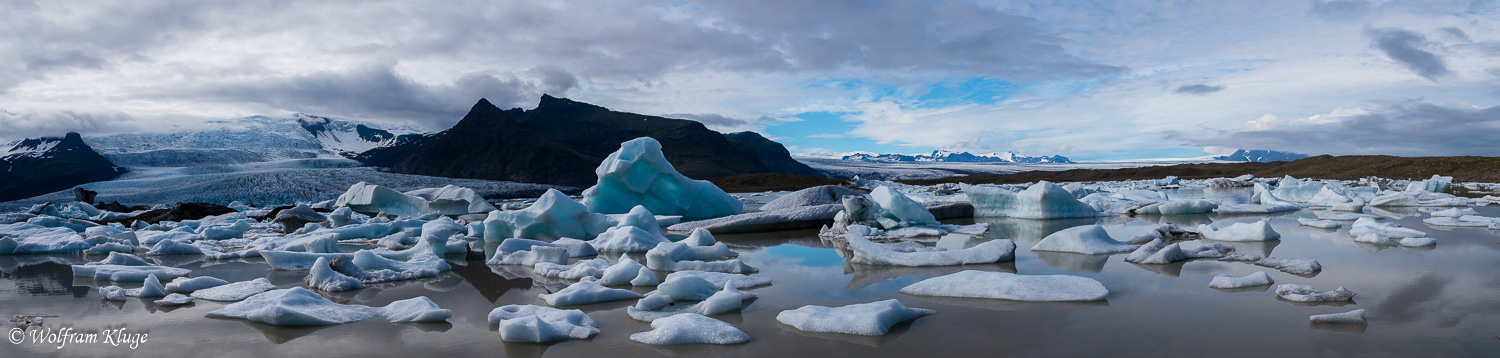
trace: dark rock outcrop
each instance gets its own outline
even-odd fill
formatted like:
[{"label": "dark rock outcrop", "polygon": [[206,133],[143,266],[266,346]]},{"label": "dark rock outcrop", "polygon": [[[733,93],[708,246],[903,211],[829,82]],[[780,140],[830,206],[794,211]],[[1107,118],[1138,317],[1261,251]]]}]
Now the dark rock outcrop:
[{"label": "dark rock outcrop", "polygon": [[86,144],[78,133],[69,132],[66,136],[29,139],[23,140],[11,148],[0,157],[0,202],[26,198],[67,189],[82,184],[113,179],[125,173],[125,169],[117,167]]}]

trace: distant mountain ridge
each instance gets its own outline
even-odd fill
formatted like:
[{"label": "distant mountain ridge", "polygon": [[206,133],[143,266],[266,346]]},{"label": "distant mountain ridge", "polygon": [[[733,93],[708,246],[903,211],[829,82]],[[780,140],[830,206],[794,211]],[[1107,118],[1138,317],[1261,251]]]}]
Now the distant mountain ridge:
[{"label": "distant mountain ridge", "polygon": [[165,132],[123,134],[85,138],[86,142],[117,165],[128,167],[186,167],[227,165],[295,159],[331,158],[348,158],[370,149],[398,144],[406,137],[421,129],[410,127],[384,127],[368,123],[297,113],[289,117],[254,116],[225,120],[210,121],[202,128]]},{"label": "distant mountain ridge", "polygon": [[1292,161],[1312,157],[1309,155],[1290,152],[1267,150],[1252,150],[1240,149],[1230,155],[1213,157],[1216,160],[1246,162],[1263,162]]},{"label": "distant mountain ridge", "polygon": [[114,179],[125,173],[125,169],[116,166],[91,148],[78,133],[69,132],[63,137],[28,138],[18,142],[6,151],[0,159],[0,202],[24,198],[66,189],[80,184]]},{"label": "distant mountain ridge", "polygon": [[782,145],[751,132],[723,134],[709,129],[700,122],[614,111],[595,105],[543,94],[538,106],[530,111],[519,108],[501,110],[482,98],[458,124],[443,132],[401,140],[399,144],[365,151],[354,158],[368,165],[386,167],[397,173],[464,178],[519,181],[584,187],[593,184],[597,179],[594,169],[623,142],[640,137],[652,137],[662,143],[664,154],[681,174],[699,179],[754,173],[782,173],[821,176],[819,172],[793,159]]},{"label": "distant mountain ridge", "polygon": [[945,150],[937,150],[927,155],[858,153],[842,156],[841,160],[853,160],[877,162],[966,162],[989,163],[1075,163],[1062,155],[1046,156],[1032,156],[1011,152],[997,152],[981,154],[975,154],[967,152],[957,152]]}]

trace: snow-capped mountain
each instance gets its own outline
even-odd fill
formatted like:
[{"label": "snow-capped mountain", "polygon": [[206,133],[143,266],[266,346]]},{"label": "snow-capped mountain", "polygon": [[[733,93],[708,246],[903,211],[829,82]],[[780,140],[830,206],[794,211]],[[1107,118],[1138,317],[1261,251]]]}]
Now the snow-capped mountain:
[{"label": "snow-capped mountain", "polygon": [[13,200],[69,188],[82,183],[112,179],[123,174],[125,170],[115,166],[88,146],[78,133],[69,133],[63,137],[31,138],[15,142],[0,157],[0,201]]},{"label": "snow-capped mountain", "polygon": [[1250,150],[1240,149],[1232,154],[1225,156],[1218,156],[1213,158],[1216,160],[1246,162],[1260,162],[1291,161],[1312,157],[1305,154],[1267,150]]},{"label": "snow-capped mountain", "polygon": [[347,158],[369,149],[387,146],[397,142],[400,135],[421,132],[415,127],[382,127],[373,124],[297,113],[290,117],[278,118],[258,116],[208,122],[204,128],[158,133],[136,133],[87,138],[88,144],[117,165],[129,167],[183,167],[250,163],[292,159],[333,158]]},{"label": "snow-capped mountain", "polygon": [[980,154],[975,154],[967,152],[957,152],[945,150],[937,150],[929,154],[917,154],[913,155],[901,154],[880,154],[864,152],[857,152],[844,155],[839,159],[878,162],[970,162],[993,163],[1075,163],[1069,159],[1060,155],[1048,156],[1032,156],[1011,152],[996,152]]}]

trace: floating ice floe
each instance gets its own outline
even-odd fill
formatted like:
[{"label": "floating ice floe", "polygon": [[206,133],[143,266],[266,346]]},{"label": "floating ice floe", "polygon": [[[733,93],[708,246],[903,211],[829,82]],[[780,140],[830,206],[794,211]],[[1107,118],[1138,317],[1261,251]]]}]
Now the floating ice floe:
[{"label": "floating ice floe", "polygon": [[595,321],[580,310],[563,310],[549,307],[533,305],[509,305],[496,308],[489,313],[487,321],[499,325],[499,334],[502,341],[513,342],[543,343],[566,339],[585,339],[600,332]]},{"label": "floating ice floe", "polygon": [[795,208],[834,204],[842,204],[842,196],[860,196],[864,195],[852,190],[838,185],[826,185],[803,189],[784,195],[761,206],[758,210],[763,211],[772,211]]},{"label": "floating ice floe", "polygon": [[609,214],[625,213],[637,205],[644,205],[650,212],[660,215],[678,215],[687,218],[709,218],[740,214],[743,210],[743,203],[707,181],[689,179],[676,171],[663,155],[660,143],[651,137],[642,137],[622,143],[620,149],[610,154],[596,170],[599,182],[583,192],[583,203],[593,212]]},{"label": "floating ice floe", "polygon": [[1109,292],[1099,281],[1089,278],[1064,275],[1019,275],[1010,273],[967,270],[961,272],[927,279],[901,288],[900,293],[925,296],[997,299],[1006,300],[1048,302],[1077,301],[1095,301],[1104,299]]},{"label": "floating ice floe", "polygon": [[346,305],[335,303],[312,291],[299,287],[270,291],[259,294],[240,302],[232,303],[221,309],[208,312],[207,316],[237,318],[274,325],[300,326],[341,324],[371,319],[383,319],[393,322],[429,322],[446,320],[452,316],[451,311],[439,307],[425,296],[397,301],[383,307],[374,307],[358,305]]},{"label": "floating ice floe", "polygon": [[1241,277],[1235,277],[1227,275],[1217,275],[1210,281],[1209,288],[1230,289],[1268,285],[1275,283],[1265,271],[1258,271],[1249,275]]},{"label": "floating ice floe", "polygon": [[1299,204],[1278,198],[1262,183],[1255,183],[1251,204],[1242,204],[1222,205],[1213,211],[1222,214],[1262,214],[1298,210],[1302,208]]},{"label": "floating ice floe", "polygon": [[672,225],[667,229],[680,232],[704,229],[718,233],[741,233],[814,228],[826,225],[828,221],[834,220],[838,213],[844,210],[844,206],[840,203],[801,207],[794,207],[765,211],[750,212],[711,219],[687,222]]},{"label": "floating ice floe", "polygon": [[1386,192],[1378,196],[1371,200],[1369,206],[1374,207],[1462,207],[1470,205],[1470,201],[1466,198],[1462,198],[1447,194],[1428,192],[1422,191],[1420,192]]},{"label": "floating ice floe", "polygon": [[1174,224],[1168,223],[1157,227],[1141,235],[1136,236],[1123,242],[1127,244],[1142,244],[1159,239],[1164,241],[1179,240],[1186,240],[1198,237],[1198,233],[1192,232],[1181,228]]},{"label": "floating ice floe", "polygon": [[1049,219],[1094,217],[1099,215],[1095,208],[1076,199],[1072,193],[1050,182],[1041,181],[1019,192],[1014,192],[1002,187],[979,185],[960,185],[975,208],[975,217],[1011,217],[1031,219]]},{"label": "floating ice floe", "polygon": [[697,271],[678,271],[667,275],[666,280],[670,280],[679,277],[685,277],[689,276],[703,279],[719,289],[728,286],[732,286],[738,289],[745,289],[772,284],[772,279],[765,277],[751,276],[740,274]]},{"label": "floating ice floe", "polygon": [[524,250],[509,252],[499,251],[490,259],[485,263],[493,265],[511,265],[534,266],[538,263],[566,264],[569,256],[565,248],[550,246],[533,246],[528,250]]},{"label": "floating ice floe", "polygon": [[776,316],[777,321],[802,331],[824,333],[834,333],[871,336],[885,335],[891,326],[901,322],[936,313],[936,311],[917,308],[908,308],[895,299],[836,307],[808,305],[792,310],[782,311]]},{"label": "floating ice floe", "polygon": [[138,257],[124,253],[112,252],[104,261],[71,266],[74,276],[90,277],[95,280],[108,281],[143,281],[148,277],[154,275],[160,278],[176,278],[189,275],[191,271],[187,269],[172,267],[150,265]]},{"label": "floating ice floe", "polygon": [[194,298],[215,301],[239,301],[276,288],[277,287],[265,278],[258,278],[253,280],[231,283],[210,288],[202,289],[192,292],[190,296]]},{"label": "floating ice floe", "polygon": [[628,299],[634,299],[643,297],[642,295],[628,290],[607,288],[597,283],[585,280],[573,284],[555,293],[538,295],[551,306],[560,306],[579,305]]},{"label": "floating ice floe", "polygon": [[529,250],[534,246],[560,247],[566,250],[569,257],[585,257],[598,255],[598,252],[589,244],[585,241],[569,238],[563,238],[550,242],[546,242],[537,240],[514,238],[504,239],[496,249],[498,255],[524,250]]},{"label": "floating ice floe", "polygon": [[97,236],[90,238],[85,238],[72,229],[64,227],[49,227],[38,225],[28,222],[20,222],[10,224],[0,225],[0,255],[43,254],[76,253],[107,242],[107,236]]},{"label": "floating ice floe", "polygon": [[1313,287],[1308,285],[1294,284],[1283,284],[1277,286],[1275,290],[1277,296],[1288,301],[1301,302],[1327,302],[1346,301],[1351,299],[1357,294],[1343,287],[1339,287],[1332,291],[1320,292]]},{"label": "floating ice floe", "polygon": [[727,323],[698,314],[686,313],[651,321],[651,330],[630,335],[630,339],[637,342],[653,345],[708,344],[733,344],[747,342],[749,335]]},{"label": "floating ice floe", "polygon": [[102,298],[102,299],[113,301],[126,301],[125,289],[117,286],[107,286],[99,288]]},{"label": "floating ice floe", "polygon": [[175,292],[191,293],[198,290],[216,287],[228,284],[228,282],[224,280],[209,276],[200,276],[192,278],[180,277],[175,279],[165,285],[166,291]]},{"label": "floating ice floe", "polygon": [[1256,222],[1248,223],[1234,223],[1227,227],[1220,229],[1208,224],[1199,225],[1198,230],[1200,234],[1206,239],[1221,241],[1265,241],[1278,240],[1281,235],[1274,230],[1267,220],[1262,219]]},{"label": "floating ice floe", "polygon": [[1433,175],[1431,178],[1419,181],[1411,181],[1405,191],[1406,192],[1412,193],[1421,192],[1444,193],[1451,189],[1453,177],[1449,176],[1445,176]]},{"label": "floating ice floe", "polygon": [[1319,272],[1322,268],[1320,264],[1315,260],[1304,258],[1293,258],[1289,259],[1283,258],[1266,257],[1253,263],[1257,265],[1272,268],[1288,273],[1304,275],[1310,275]]},{"label": "floating ice floe", "polygon": [[655,273],[645,266],[640,264],[628,257],[621,257],[618,262],[604,270],[599,278],[596,282],[603,285],[657,286],[660,282]]},{"label": "floating ice floe", "polygon": [[1352,311],[1340,313],[1315,315],[1309,316],[1310,323],[1339,324],[1366,324],[1366,309],[1357,309]]},{"label": "floating ice floe", "polygon": [[149,275],[143,282],[143,286],[138,289],[129,289],[125,290],[125,295],[131,297],[162,297],[168,295],[164,287],[160,281],[155,275]]},{"label": "floating ice floe", "polygon": [[620,253],[643,253],[655,248],[658,244],[670,242],[665,238],[633,226],[623,226],[619,227],[613,227],[600,234],[594,240],[588,241],[598,252]]},{"label": "floating ice floe", "polygon": [[1354,239],[1354,241],[1380,245],[1397,246],[1395,245],[1417,247],[1434,245],[1436,241],[1426,237],[1426,233],[1418,230],[1401,227],[1394,223],[1381,223],[1369,218],[1361,218],[1355,221],[1348,232]]},{"label": "floating ice floe", "polygon": [[518,238],[545,241],[552,241],[567,237],[585,240],[591,240],[613,225],[605,215],[591,212],[588,207],[583,204],[573,200],[555,189],[548,189],[532,206],[519,210],[491,211],[484,221],[484,237],[487,242],[499,242],[511,238]]},{"label": "floating ice floe", "polygon": [[1158,238],[1146,244],[1142,245],[1126,257],[1125,261],[1140,264],[1166,264],[1174,262],[1193,259],[1208,258],[1226,261],[1252,261],[1261,259],[1258,255],[1248,254],[1237,254],[1234,247],[1220,243],[1207,243],[1187,249],[1182,248],[1180,243],[1165,244]]},{"label": "floating ice floe", "polygon": [[841,236],[853,226],[866,226],[877,230],[866,232],[864,236],[898,238],[922,236],[940,236],[956,232],[977,235],[983,234],[987,229],[987,224],[979,224],[963,226],[939,224],[931,211],[925,205],[918,203],[900,192],[887,186],[880,186],[873,190],[868,198],[863,196],[847,196],[843,198],[844,210],[835,215],[832,226],[823,228],[819,235],[827,237]]},{"label": "floating ice floe", "polygon": [[363,281],[357,278],[346,275],[335,270],[331,266],[327,258],[323,257],[318,257],[309,271],[308,275],[304,278],[309,287],[325,291],[334,292],[348,291],[363,288]]},{"label": "floating ice floe", "polygon": [[1110,237],[1103,227],[1098,225],[1086,225],[1065,229],[1048,235],[1032,247],[1031,251],[1043,251],[1064,252],[1086,254],[1110,254],[1134,251],[1138,246],[1119,242]]},{"label": "floating ice floe", "polygon": [[599,278],[607,268],[611,266],[610,262],[601,258],[583,260],[571,264],[563,265],[545,262],[537,263],[533,268],[533,274],[539,276],[570,280],[580,280],[586,278]]},{"label": "floating ice floe", "polygon": [[1439,216],[1435,212],[1433,217],[1424,219],[1423,223],[1433,226],[1466,227],[1500,229],[1500,218],[1474,215],[1465,215],[1453,217],[1451,216]]},{"label": "floating ice floe", "polygon": [[175,306],[188,304],[193,302],[195,298],[178,293],[172,293],[152,302],[157,305],[162,306]]},{"label": "floating ice floe", "polygon": [[145,255],[153,256],[170,255],[203,255],[203,250],[197,246],[187,242],[175,240],[163,240],[156,243]]},{"label": "floating ice floe", "polygon": [[467,202],[466,213],[487,213],[497,209],[489,203],[474,190],[469,188],[451,185],[445,185],[444,187],[438,188],[427,188],[414,190],[406,192],[405,194],[417,197],[430,202],[442,203],[444,204],[429,204],[429,207],[434,206],[456,205],[458,201]]},{"label": "floating ice floe", "polygon": [[[691,270],[736,273],[755,273],[759,270],[736,259],[720,261],[705,261],[730,258],[738,255],[724,244],[715,242],[708,246],[691,246],[683,242],[662,242],[646,253],[646,266],[652,270],[671,271]],[[713,238],[706,230],[698,229],[693,234],[695,240],[713,242]]]},{"label": "floating ice floe", "polygon": [[1329,220],[1310,219],[1304,218],[1298,218],[1299,225],[1323,229],[1336,229],[1342,226],[1340,222]]},{"label": "floating ice floe", "polygon": [[1143,215],[1172,215],[1195,214],[1202,214],[1211,213],[1220,206],[1218,203],[1206,200],[1170,200],[1168,201],[1160,202],[1149,204],[1133,210],[1133,213]]},{"label": "floating ice floe", "polygon": [[866,226],[856,225],[849,227],[844,237],[851,254],[849,262],[872,265],[895,266],[945,266],[969,264],[991,263],[1014,260],[1015,243],[1007,239],[993,240],[964,249],[952,250],[936,247],[925,247],[919,251],[909,250],[899,246],[877,243],[869,240],[866,236],[875,230]]},{"label": "floating ice floe", "polygon": [[[631,307],[627,308],[628,315],[634,319],[649,322],[665,317],[680,314],[689,313],[708,315],[737,311],[741,309],[745,300],[757,297],[754,293],[742,292],[732,285],[725,285],[717,290],[713,284],[702,278],[691,276],[675,276],[658,286],[658,290],[651,293]],[[698,301],[684,309],[669,311],[662,310],[680,301]]]}]

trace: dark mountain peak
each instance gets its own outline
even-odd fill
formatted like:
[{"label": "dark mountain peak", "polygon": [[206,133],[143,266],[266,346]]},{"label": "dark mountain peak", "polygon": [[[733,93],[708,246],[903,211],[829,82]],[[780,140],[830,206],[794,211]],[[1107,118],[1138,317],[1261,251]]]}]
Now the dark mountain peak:
[{"label": "dark mountain peak", "polygon": [[0,184],[0,201],[16,200],[66,189],[85,183],[113,179],[124,173],[123,169],[115,166],[107,159],[97,153],[84,141],[79,133],[71,132],[62,137],[49,137],[25,139],[6,152],[0,152]]},{"label": "dark mountain peak", "polygon": [[549,110],[578,111],[610,111],[607,108],[583,102],[576,101],[565,98],[555,97],[547,94],[543,94],[536,111]]},{"label": "dark mountain peak", "polygon": [[63,139],[65,141],[72,141],[83,142],[80,134],[76,132],[67,132]]},{"label": "dark mountain peak", "polygon": [[485,98],[480,98],[476,103],[471,109],[470,112],[478,111],[483,110],[498,110],[498,107],[494,105],[489,101]]}]

